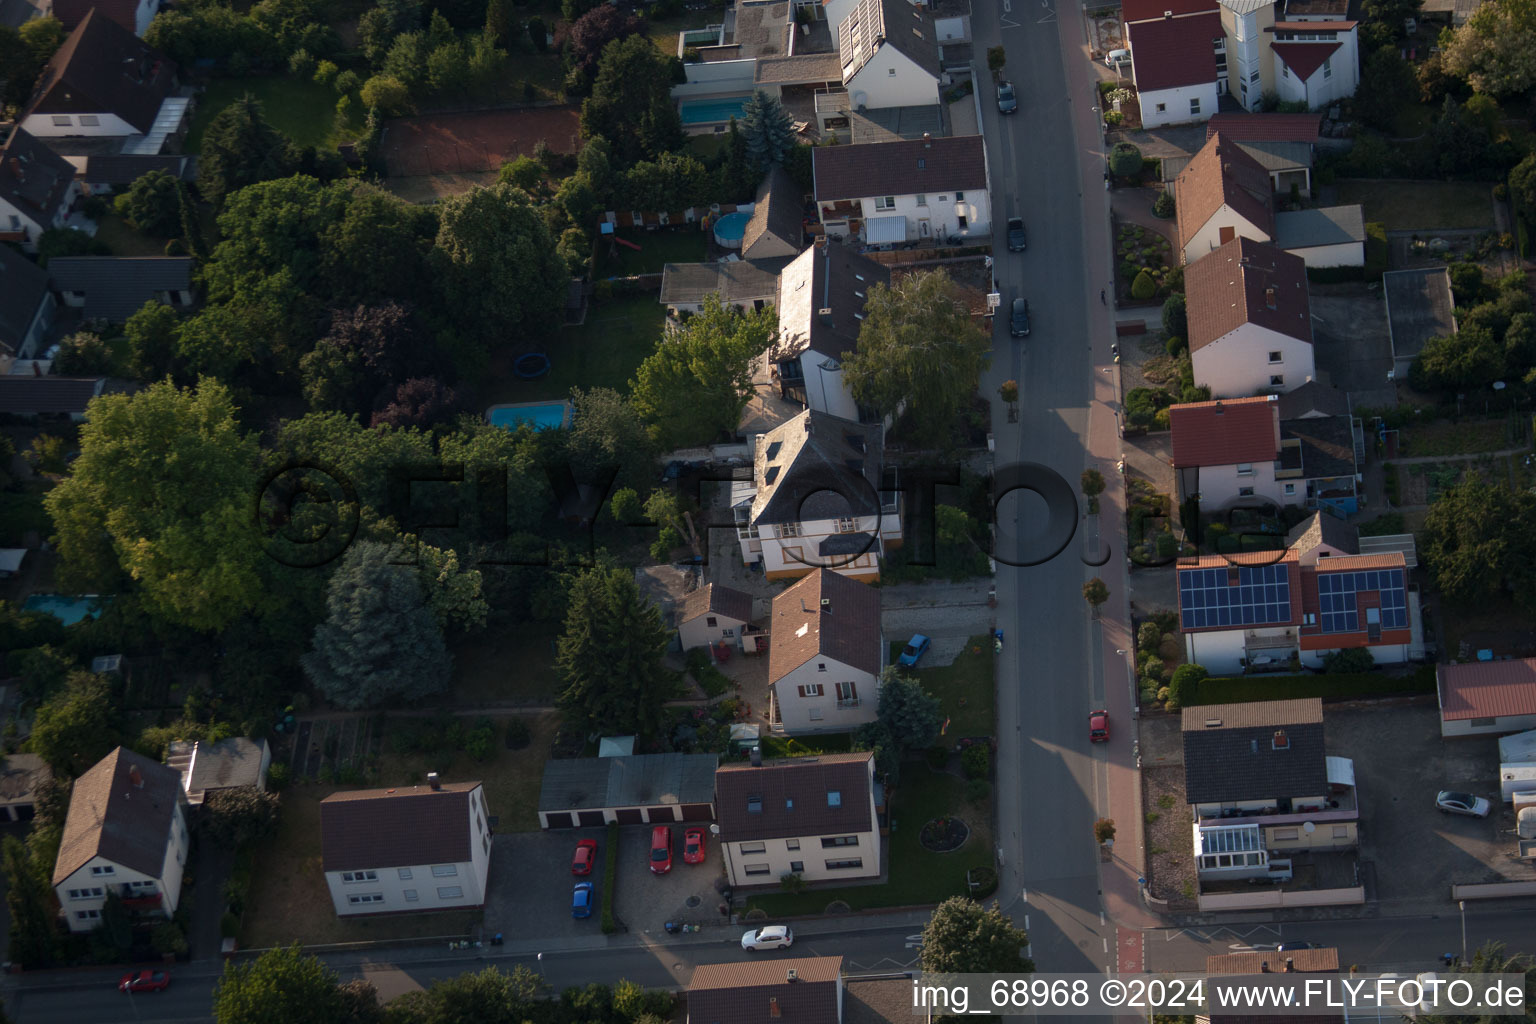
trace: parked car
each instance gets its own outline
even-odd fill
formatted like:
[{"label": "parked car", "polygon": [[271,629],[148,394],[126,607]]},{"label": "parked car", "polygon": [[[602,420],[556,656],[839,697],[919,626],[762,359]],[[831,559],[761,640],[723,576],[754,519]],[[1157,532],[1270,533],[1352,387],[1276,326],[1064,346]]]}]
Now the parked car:
[{"label": "parked car", "polygon": [[930,638],[922,634],[914,634],[898,658],[898,666],[913,667],[921,657],[928,649],[931,643]]},{"label": "parked car", "polygon": [[692,827],[685,830],[683,860],[685,864],[700,864],[706,859],[706,843],[705,830],[701,827]]},{"label": "parked car", "polygon": [[590,839],[582,839],[577,844],[573,856],[571,867],[572,876],[585,876],[591,873],[595,860],[597,849],[597,841]]},{"label": "parked car", "polygon": [[650,857],[650,869],[653,874],[659,875],[668,873],[672,866],[672,840],[671,829],[666,826],[653,827]]},{"label": "parked car", "polygon": [[140,992],[163,991],[168,987],[170,978],[167,972],[161,971],[142,970],[124,975],[118,986],[120,991],[131,994]]},{"label": "parked car", "polygon": [[1108,714],[1107,710],[1102,709],[1090,712],[1090,743],[1107,742],[1110,736]]},{"label": "parked car", "polygon": [[1105,56],[1104,62],[1107,67],[1117,70],[1122,67],[1132,63],[1131,50],[1122,48],[1109,51]]},{"label": "parked car", "polygon": [[592,913],[595,891],[593,883],[589,882],[579,882],[574,885],[572,896],[572,918],[582,919],[589,918]]},{"label": "parked car", "polygon": [[1017,296],[1012,303],[1010,322],[1010,333],[1012,337],[1024,337],[1030,334],[1029,304],[1026,299]]},{"label": "parked car", "polygon": [[997,102],[1000,113],[1007,114],[1015,113],[1018,108],[1018,104],[1014,87],[1010,82],[1004,81],[998,84]]},{"label": "parked car", "polygon": [[742,950],[753,951],[768,949],[786,949],[793,945],[794,937],[790,927],[779,925],[748,931],[742,937],[741,944]]},{"label": "parked car", "polygon": [[1442,791],[1436,797],[1436,807],[1442,812],[1482,818],[1487,816],[1491,807],[1489,801],[1466,793],[1453,791]]},{"label": "parked car", "polygon": [[1025,224],[1024,220],[1019,217],[1008,218],[1007,225],[1007,249],[1012,252],[1021,252],[1027,248],[1027,242]]}]

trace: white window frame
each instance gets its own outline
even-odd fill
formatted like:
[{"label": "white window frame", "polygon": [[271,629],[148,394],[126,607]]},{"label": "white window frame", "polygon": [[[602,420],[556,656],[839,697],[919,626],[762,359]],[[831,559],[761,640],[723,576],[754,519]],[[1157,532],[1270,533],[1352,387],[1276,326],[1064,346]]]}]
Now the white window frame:
[{"label": "white window frame", "polygon": [[785,523],[776,524],[775,528],[777,536],[781,539],[788,539],[797,538],[801,536],[800,522],[787,522]]},{"label": "white window frame", "polygon": [[73,123],[70,115],[62,115],[56,114],[51,117],[51,125],[62,127],[72,126]]},{"label": "white window frame", "polygon": [[457,877],[457,865],[449,864],[447,865],[435,865],[431,867],[431,872],[434,877]]},{"label": "white window frame", "polygon": [[1240,487],[1238,490],[1238,497],[1252,497],[1255,493],[1255,489],[1250,486],[1246,487]]},{"label": "white window frame", "polygon": [[1284,375],[1271,375],[1269,387],[1284,387]]},{"label": "white window frame", "polygon": [[101,915],[100,911],[95,909],[88,909],[86,910],[80,910],[75,912],[76,918],[80,920],[99,920]]},{"label": "white window frame", "polygon": [[1197,96],[1189,100],[1189,112],[1192,116],[1200,114],[1200,100]]},{"label": "white window frame", "polygon": [[1268,362],[1271,364],[1279,364],[1283,362],[1283,352],[1278,350],[1268,352]]},{"label": "white window frame", "polygon": [[382,903],[386,900],[382,893],[360,893],[348,895],[348,901],[350,905],[358,905]]},{"label": "white window frame", "polygon": [[927,207],[927,199],[925,194],[916,194],[916,206],[921,207]]},{"label": "white window frame", "polygon": [[398,880],[412,880],[412,869],[408,867],[403,867],[398,869]]},{"label": "white window frame", "polygon": [[97,115],[83,114],[79,116],[79,125],[83,127],[99,126],[99,118]]},{"label": "white window frame", "polygon": [[766,846],[765,842],[760,842],[744,843],[740,844],[739,850],[743,855],[756,854],[762,854],[766,853]]},{"label": "white window frame", "polygon": [[414,889],[403,890],[403,897],[406,902],[417,902],[419,899],[418,891]]},{"label": "white window frame", "polygon": [[437,888],[438,898],[442,900],[463,899],[463,891],[462,886],[443,886]]},{"label": "white window frame", "polygon": [[378,881],[378,876],[376,870],[363,870],[361,871],[355,871],[341,872],[343,884],[359,884]]},{"label": "white window frame", "polygon": [[1254,466],[1250,463],[1239,463],[1236,467],[1236,472],[1238,476],[1254,476]]},{"label": "white window frame", "polygon": [[895,209],[895,205],[896,201],[894,196],[875,197],[875,209],[878,211],[887,211]]},{"label": "white window frame", "polygon": [[743,875],[750,876],[767,875],[771,873],[771,866],[765,863],[743,865]]}]

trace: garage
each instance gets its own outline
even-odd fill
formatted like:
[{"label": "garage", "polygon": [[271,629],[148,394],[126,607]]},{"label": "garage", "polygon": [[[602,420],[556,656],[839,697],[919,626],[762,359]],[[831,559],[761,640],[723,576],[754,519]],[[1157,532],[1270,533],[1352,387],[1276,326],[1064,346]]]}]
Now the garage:
[{"label": "garage", "polygon": [[52,779],[52,773],[39,755],[28,753],[14,753],[6,756],[0,770],[0,821],[22,822],[31,821],[35,816],[35,791]]},{"label": "garage", "polygon": [[622,825],[671,824],[681,821],[711,821],[714,817],[714,774],[719,762],[717,755],[673,753],[547,760],[540,789],[539,816],[542,830],[599,827],[613,822]]}]

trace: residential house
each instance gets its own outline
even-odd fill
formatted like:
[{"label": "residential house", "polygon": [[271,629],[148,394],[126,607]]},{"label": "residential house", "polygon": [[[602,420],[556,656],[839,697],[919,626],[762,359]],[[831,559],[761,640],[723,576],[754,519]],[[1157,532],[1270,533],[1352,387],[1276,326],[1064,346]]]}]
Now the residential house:
[{"label": "residential house", "polygon": [[925,6],[913,4],[906,0],[859,0],[837,27],[838,54],[842,64],[842,81],[853,109],[889,107],[927,106],[937,102],[943,75],[932,17]]},{"label": "residential house", "polygon": [[431,771],[426,786],[336,792],[319,803],[323,870],[337,916],[348,916],[475,907],[484,905],[492,840],[490,814],[481,782],[444,783]]},{"label": "residential house", "polygon": [[711,583],[692,592],[684,600],[678,619],[678,630],[682,649],[686,651],[722,643],[735,647],[739,646],[745,630],[752,617],[752,596],[728,586]]},{"label": "residential house", "polygon": [[674,86],[670,93],[678,101],[684,130],[693,133],[724,133],[733,114],[739,119],[741,103],[757,89],[779,98],[787,86],[814,90],[841,87],[843,66],[838,54],[835,28],[820,20],[801,27],[796,24],[794,5],[773,0],[736,0],[725,8],[721,23],[678,32],[677,57],[686,59],[683,66],[685,81]]},{"label": "residential house", "polygon": [[987,238],[992,231],[985,146],[982,136],[938,137],[927,135],[920,139],[847,146],[816,147],[813,152],[814,194],[823,228],[834,238],[851,237],[870,245],[898,244],[910,241],[944,242],[953,238]]},{"label": "residential house", "polygon": [[1222,23],[1232,75],[1238,83],[1232,94],[1247,111],[1259,111],[1265,95],[1274,95],[1284,102],[1304,102],[1309,110],[1317,110],[1353,95],[1359,81],[1358,23],[1348,20],[1349,0],[1220,0]]},{"label": "residential house", "polygon": [[715,774],[718,838],[727,877],[732,886],[777,886],[784,874],[796,874],[808,882],[878,877],[881,871],[882,842],[877,814],[873,752],[861,752],[762,761],[753,754],[753,762],[722,764]]},{"label": "residential house", "polygon": [[1186,267],[1185,278],[1189,346],[1196,383],[1210,387],[1213,398],[1235,398],[1268,391],[1284,393],[1316,377],[1310,307],[1303,259],[1239,235]]},{"label": "residential house", "polygon": [[1394,363],[1387,379],[1406,379],[1413,362],[1430,338],[1454,336],[1458,332],[1453,294],[1447,267],[1437,267],[1392,271],[1383,274],[1382,279]]},{"label": "residential house", "polygon": [[1416,17],[1427,23],[1435,23],[1458,28],[1465,24],[1470,17],[1482,4],[1484,0],[1423,0]]},{"label": "residential house", "polygon": [[[1217,133],[1234,142],[1263,166],[1270,175],[1274,193],[1289,196],[1294,187],[1302,198],[1312,197],[1312,172],[1321,131],[1322,115],[1318,113],[1300,114],[1225,113],[1216,113],[1207,123],[1207,139]],[[1171,180],[1183,166],[1164,157],[1164,177]]]},{"label": "residential house", "polygon": [[804,198],[792,177],[780,166],[775,165],[758,187],[751,217],[744,231],[740,256],[745,260],[771,259],[796,256],[802,251],[805,233]]},{"label": "residential house", "polygon": [[693,972],[687,990],[687,1024],[785,1024],[842,1024],[843,983],[841,955],[699,965]]},{"label": "residential house", "polygon": [[794,578],[823,568],[864,581],[877,580],[886,549],[902,544],[899,496],[883,477],[881,456],[883,429],[877,424],[865,425],[808,410],[754,440],[753,480],[734,481],[730,498],[744,565],[760,564],[767,579]]},{"label": "residential house", "polygon": [[264,791],[271,759],[271,748],[265,739],[255,740],[244,737],[230,737],[216,742],[172,740],[167,747],[166,765],[179,773],[189,806],[200,807],[209,794],[221,789],[249,787]]},{"label": "residential house", "polygon": [[0,242],[17,242],[26,252],[36,252],[38,238],[45,231],[64,226],[81,191],[72,166],[22,127],[12,129],[0,148]]},{"label": "residential house", "polygon": [[778,258],[759,260],[729,260],[704,263],[664,264],[659,300],[673,317],[702,312],[706,298],[713,295],[724,305],[742,310],[757,309],[776,304],[781,272],[790,260]]},{"label": "residential house", "polygon": [[124,139],[121,152],[136,155],[158,155],[168,138],[184,129],[191,101],[180,95],[176,64],[93,7],[43,68],[31,99],[22,116],[21,126],[34,135],[60,141],[68,137]]},{"label": "residential house", "polygon": [[67,158],[77,169],[77,177],[87,194],[111,194],[115,189],[126,188],[151,171],[159,171],[182,181],[191,182],[195,177],[195,157],[183,154],[134,155],[130,154],[89,154]]},{"label": "residential house", "polygon": [[1287,548],[1297,551],[1299,564],[1304,567],[1315,566],[1321,558],[1352,556],[1361,554],[1359,537],[1357,528],[1336,516],[1320,510],[1307,520],[1300,523],[1286,535]]},{"label": "residential house", "polygon": [[1321,668],[1329,655],[1348,648],[1365,648],[1377,664],[1396,664],[1423,657],[1423,628],[1418,589],[1409,585],[1407,558],[1403,550],[1380,550],[1358,555],[1334,554],[1351,546],[1315,541],[1304,533],[1286,551],[1188,557],[1177,561],[1180,621],[1188,661],[1204,665],[1214,676],[1233,675],[1296,664],[1312,669]]},{"label": "residential house", "polygon": [[193,303],[192,279],[193,259],[186,257],[139,257],[82,256],[78,257],[56,257],[48,262],[47,273],[65,306],[81,309],[85,319],[121,324],[148,303],[157,302],[184,310]]},{"label": "residential house", "polygon": [[52,771],[38,754],[17,752],[6,755],[0,765],[0,821],[13,822],[31,821],[35,817],[37,791],[47,785],[52,779]]},{"label": "residential house", "polygon": [[[1220,976],[1237,976],[1290,973],[1336,973],[1340,971],[1338,949],[1330,948],[1289,949],[1284,951],[1255,950],[1206,956],[1206,974]],[[1243,1020],[1249,1019],[1225,1015],[1212,1015],[1212,1022]],[[1310,1020],[1306,1015],[1286,1014],[1288,1021],[1299,1017]],[[1336,1014],[1330,1020],[1341,1020],[1340,1015]]]},{"label": "residential house", "polygon": [[184,797],[177,772],[121,746],[74,781],[51,882],[70,931],[83,933],[98,928],[108,892],[116,892],[130,912],[172,916],[177,908],[189,846]]},{"label": "residential house", "polygon": [[39,349],[56,311],[56,302],[48,287],[47,272],[9,246],[0,244],[0,355],[24,359],[30,359]]},{"label": "residential house", "polygon": [[914,1004],[910,981],[903,975],[850,979],[845,982],[845,1015],[843,1024],[882,1024],[902,1020],[911,1013]]},{"label": "residential house", "polygon": [[842,358],[856,349],[869,289],[876,283],[890,286],[890,269],[855,252],[853,246],[831,243],[823,236],[786,266],[779,276],[777,302],[779,331],[775,344],[765,355],[770,377],[782,398],[800,403],[811,410],[850,420],[873,419],[861,411],[843,377]]},{"label": "residential house", "polygon": [[848,732],[876,719],[880,678],[886,655],[879,590],[828,570],[817,570],[774,597],[770,624],[769,681],[774,697],[772,716],[776,730],[791,735],[821,732]]},{"label": "residential house", "polygon": [[1359,811],[1352,760],[1326,755],[1321,699],[1315,698],[1186,707],[1182,712],[1185,794],[1192,811],[1194,850],[1198,876],[1202,883],[1265,878],[1290,865],[1286,852],[1336,852],[1357,848]]},{"label": "residential house", "polygon": [[92,10],[142,38],[161,6],[160,0],[52,0],[52,15],[59,20],[67,31],[76,28]]},{"label": "residential house", "polygon": [[1177,472],[1179,505],[1194,496],[1206,512],[1235,505],[1297,504],[1295,472],[1282,471],[1280,419],[1276,395],[1173,405],[1169,410],[1172,454],[1171,462]]},{"label": "residential house", "polygon": [[1133,60],[1132,70],[1144,127],[1205,120],[1215,113],[1226,84],[1226,47],[1217,0],[1125,0],[1120,10]]},{"label": "residential house", "polygon": [[541,829],[600,827],[607,824],[633,825],[683,822],[708,822],[714,819],[714,774],[720,759],[714,754],[669,753],[553,759],[545,763],[538,808]]},{"label": "residential house", "polygon": [[45,16],[50,0],[0,0],[0,25],[17,30],[28,21],[34,18]]},{"label": "residential house", "polygon": [[1440,664],[1436,669],[1437,686],[1443,737],[1453,737],[1514,733],[1536,728],[1536,658]]},{"label": "residential house", "polygon": [[1365,235],[1363,212],[1359,205],[1275,212],[1273,172],[1249,149],[1218,133],[1213,135],[1177,176],[1171,189],[1176,199],[1180,249],[1186,263],[1191,263],[1236,237],[1271,243],[1302,258],[1307,267],[1363,266]]},{"label": "residential house", "polygon": [[13,415],[27,417],[68,417],[75,422],[83,422],[90,399],[102,395],[108,379],[103,377],[88,378],[24,375],[14,374],[0,375],[0,408]]}]

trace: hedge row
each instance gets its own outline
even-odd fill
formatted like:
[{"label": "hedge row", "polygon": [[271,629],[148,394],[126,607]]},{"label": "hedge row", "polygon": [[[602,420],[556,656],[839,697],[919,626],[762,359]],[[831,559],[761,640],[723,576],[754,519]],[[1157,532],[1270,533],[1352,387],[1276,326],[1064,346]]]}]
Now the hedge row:
[{"label": "hedge row", "polygon": [[605,852],[604,883],[601,895],[601,929],[604,934],[610,934],[618,930],[613,908],[615,896],[617,867],[618,863],[619,827],[616,822],[608,825]]},{"label": "hedge row", "polygon": [[1203,705],[1315,697],[1326,698],[1345,698],[1433,692],[1436,684],[1434,665],[1421,665],[1408,675],[1388,675],[1380,672],[1288,675],[1259,675],[1235,677],[1211,677],[1199,681],[1189,705]]}]

